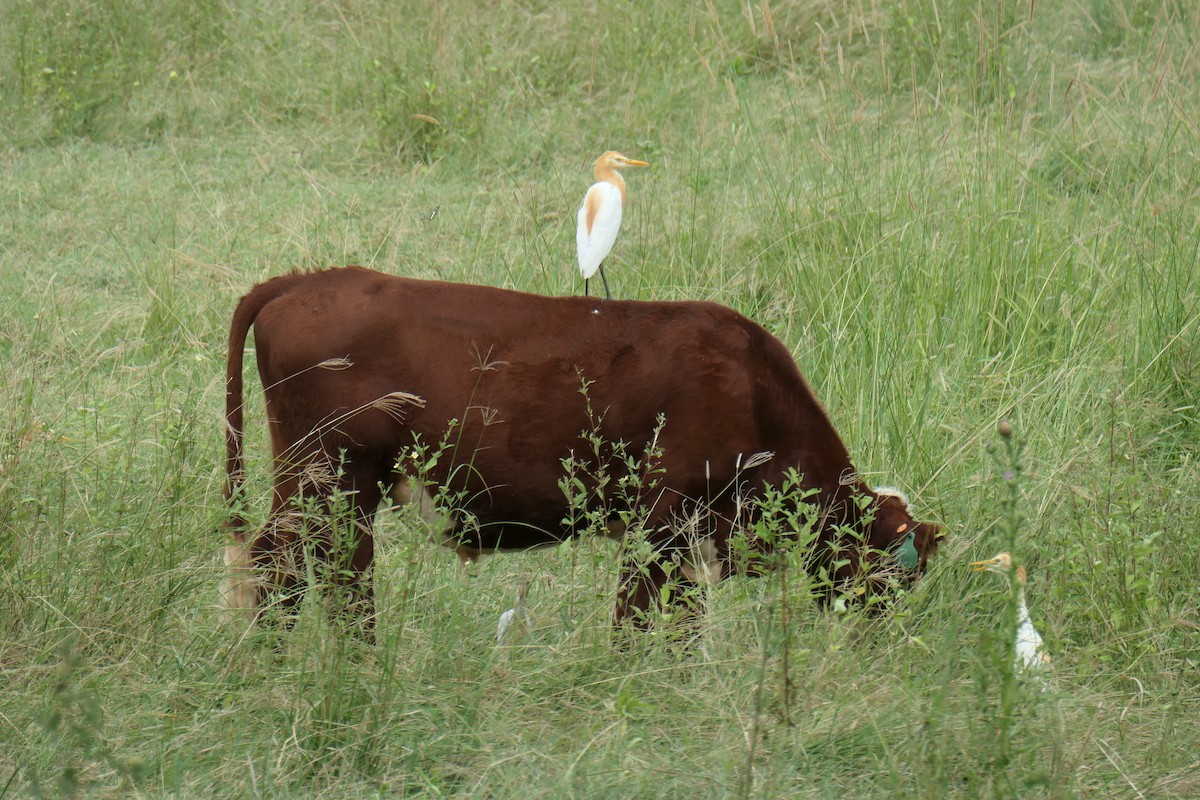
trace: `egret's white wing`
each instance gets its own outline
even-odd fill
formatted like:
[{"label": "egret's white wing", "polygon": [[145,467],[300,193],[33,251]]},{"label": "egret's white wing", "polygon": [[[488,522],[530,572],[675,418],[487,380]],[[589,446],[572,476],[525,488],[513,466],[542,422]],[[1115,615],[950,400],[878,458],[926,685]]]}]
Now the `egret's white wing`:
[{"label": "egret's white wing", "polygon": [[500,617],[498,623],[496,639],[497,642],[502,641],[516,613],[516,609],[507,609]]},{"label": "egret's white wing", "polygon": [[1038,669],[1044,666],[1049,660],[1045,655],[1043,641],[1030,620],[1026,619],[1021,622],[1018,628],[1015,647],[1015,659],[1019,668],[1028,669]]},{"label": "egret's white wing", "polygon": [[530,634],[534,631],[532,621],[527,611],[522,607],[505,610],[500,617],[498,623],[496,639],[498,644],[503,641],[510,626],[515,618],[519,618],[522,623],[527,634]]},{"label": "egret's white wing", "polygon": [[577,216],[577,255],[580,272],[585,279],[592,277],[612,249],[621,225],[622,211],[622,199],[619,187],[605,181],[594,183],[589,189]]}]

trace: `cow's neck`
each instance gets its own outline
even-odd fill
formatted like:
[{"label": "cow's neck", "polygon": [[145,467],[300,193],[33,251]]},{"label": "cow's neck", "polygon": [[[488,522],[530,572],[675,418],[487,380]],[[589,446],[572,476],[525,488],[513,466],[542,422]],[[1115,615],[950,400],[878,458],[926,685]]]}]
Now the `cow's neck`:
[{"label": "cow's neck", "polygon": [[783,433],[777,459],[781,468],[803,464],[810,464],[809,473],[802,476],[804,485],[818,489],[821,493],[821,504],[827,507],[845,507],[845,515],[839,513],[840,521],[850,522],[854,496],[873,495],[872,489],[863,482],[851,461],[849,453],[812,391],[797,371],[789,402],[781,405],[790,413],[779,423]]}]

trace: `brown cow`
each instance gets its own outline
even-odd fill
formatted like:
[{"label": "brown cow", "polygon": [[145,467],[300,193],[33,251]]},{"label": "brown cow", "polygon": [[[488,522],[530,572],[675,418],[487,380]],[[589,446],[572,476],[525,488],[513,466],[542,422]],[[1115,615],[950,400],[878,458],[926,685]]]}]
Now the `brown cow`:
[{"label": "brown cow", "polygon": [[[443,536],[464,555],[550,545],[595,528],[626,541],[614,623],[643,626],[664,603],[689,611],[686,589],[705,575],[718,579],[736,570],[757,572],[772,543],[732,536],[754,523],[763,486],[780,486],[794,469],[818,514],[810,566],[826,568],[828,590],[870,574],[915,576],[937,546],[937,527],[913,520],[901,495],[869,488],[858,476],[842,443],[782,342],[733,310],[707,302],[602,301],[583,297],[553,298],[486,287],[407,279],[349,267],[274,278],[243,296],[232,318],[227,363],[227,486],[235,544],[225,551],[231,576],[223,591],[227,607],[261,609],[270,590],[284,590],[277,603],[294,603],[306,574],[302,549],[336,563],[332,573],[348,587],[369,625],[371,614],[372,519],[385,493],[431,508],[430,492],[441,497]],[[247,537],[242,509],[243,349],[251,326],[255,327],[257,360],[265,395],[274,462],[275,487],[269,520],[255,538]],[[319,512],[340,507],[354,521],[340,546]],[[796,510],[798,490],[786,500]]]}]

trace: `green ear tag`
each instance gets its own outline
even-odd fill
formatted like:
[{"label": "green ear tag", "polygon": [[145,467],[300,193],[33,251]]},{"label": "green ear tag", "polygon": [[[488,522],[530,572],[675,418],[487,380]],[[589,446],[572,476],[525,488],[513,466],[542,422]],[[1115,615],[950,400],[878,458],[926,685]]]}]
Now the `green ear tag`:
[{"label": "green ear tag", "polygon": [[915,535],[915,531],[912,531],[904,540],[901,546],[897,549],[896,553],[897,559],[901,566],[910,570],[914,570],[918,568],[920,562],[918,553],[914,545]]}]

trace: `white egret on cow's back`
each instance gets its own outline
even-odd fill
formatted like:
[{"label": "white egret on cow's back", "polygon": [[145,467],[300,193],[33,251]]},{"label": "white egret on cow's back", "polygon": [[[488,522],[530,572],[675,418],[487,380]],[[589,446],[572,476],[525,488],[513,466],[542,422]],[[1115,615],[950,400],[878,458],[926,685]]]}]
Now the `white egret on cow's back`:
[{"label": "white egret on cow's back", "polygon": [[[1023,566],[1015,565],[1015,577],[1017,584],[1017,625],[1014,655],[1014,669],[1018,672],[1036,672],[1050,667],[1051,660],[1045,649],[1042,638],[1032,623],[1025,598],[1026,572]],[[1006,552],[1001,552],[989,560],[972,562],[971,566],[977,571],[987,571],[997,573],[1009,579],[1013,573],[1014,565],[1011,555]]]},{"label": "white egret on cow's back", "polygon": [[649,166],[647,162],[631,159],[616,151],[607,151],[595,162],[594,173],[596,181],[587,191],[577,216],[577,255],[579,270],[585,281],[585,295],[588,295],[588,281],[598,270],[604,284],[606,298],[612,299],[602,265],[612,249],[621,225],[624,204],[627,195],[624,181],[619,172],[623,168],[637,166]]}]

